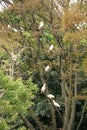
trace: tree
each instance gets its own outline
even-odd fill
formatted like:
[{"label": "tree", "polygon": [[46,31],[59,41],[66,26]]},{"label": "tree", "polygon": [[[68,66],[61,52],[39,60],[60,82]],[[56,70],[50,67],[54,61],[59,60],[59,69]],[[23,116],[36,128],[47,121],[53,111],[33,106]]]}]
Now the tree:
[{"label": "tree", "polygon": [[[35,81],[40,85],[46,84],[46,91],[43,92],[44,96],[47,97],[47,101],[48,101],[51,108],[50,113],[51,113],[52,129],[56,130],[60,126],[57,126],[57,120],[55,119],[60,119],[62,123],[60,127],[64,130],[66,129],[69,130],[75,129],[79,130],[86,108],[86,100],[87,98],[86,93],[83,94],[83,80],[86,84],[86,77],[87,79],[86,70],[86,65],[87,55],[86,51],[87,51],[86,47],[87,41],[86,34],[87,36],[87,16],[86,1],[79,1],[76,3],[71,4],[69,0],[64,0],[56,1],[52,0],[50,1],[44,0],[30,1],[24,0],[22,1],[18,0],[14,0],[12,5],[11,5],[5,10],[1,14],[1,24],[2,28],[1,35],[3,39],[8,39],[9,43],[15,43],[11,46],[14,49],[9,48],[9,44],[6,48],[3,44],[2,47],[11,59],[11,66],[12,72],[10,76],[14,78],[16,74],[14,73],[17,72],[19,78],[22,73],[22,78],[26,81],[32,72],[32,76],[35,80],[35,77],[33,77],[34,73],[38,74]],[[50,90],[53,94],[61,100],[63,112],[56,108],[53,103],[53,99],[49,99],[47,96]],[[82,107],[82,111],[79,123],[74,123],[76,116],[78,119],[76,109],[77,111],[78,102],[83,102]],[[39,129],[47,129],[39,122],[38,118],[34,118],[34,114],[30,108],[30,112],[32,117],[38,125]],[[54,79],[55,75],[57,75],[55,82],[57,81],[57,85],[58,85],[54,91],[51,89],[54,89],[50,87],[51,77]],[[13,52],[13,56],[17,56],[20,54],[19,64],[16,66],[18,59],[13,62],[14,58],[10,56]],[[39,25],[42,21],[43,25],[39,29]],[[2,36],[3,32],[6,34],[5,37]],[[55,93],[57,89],[59,89],[59,93]],[[19,46],[14,46],[16,42],[17,44]],[[58,113],[58,117],[56,117],[56,112]],[[53,46],[52,50],[48,49]],[[85,85],[84,89],[87,87]],[[21,68],[21,70],[18,69]]]},{"label": "tree", "polygon": [[[0,110],[1,110],[0,113],[1,117],[0,118],[0,129],[4,130],[5,129],[11,129],[22,126],[23,124],[28,127],[32,128],[34,127],[30,124],[32,123],[26,123],[29,121],[25,120],[25,116],[27,115],[27,109],[28,107],[33,105],[33,102],[30,100],[33,99],[35,95],[34,93],[38,92],[36,91],[38,90],[36,85],[32,83],[32,81],[30,77],[29,80],[28,80],[26,85],[24,85],[21,79],[17,79],[16,81],[12,81],[9,77],[4,75],[3,73],[4,72],[0,70],[0,76],[1,74],[0,81],[0,105],[1,103]],[[23,121],[22,121],[20,117],[24,118],[23,119]],[[24,123],[23,122],[24,120]]]}]

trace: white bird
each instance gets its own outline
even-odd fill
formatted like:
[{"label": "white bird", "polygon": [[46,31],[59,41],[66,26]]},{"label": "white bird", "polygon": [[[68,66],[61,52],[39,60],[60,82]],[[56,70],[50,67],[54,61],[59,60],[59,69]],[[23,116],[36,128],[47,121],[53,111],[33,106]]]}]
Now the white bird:
[{"label": "white bird", "polygon": [[54,99],[56,97],[54,95],[50,94],[49,94],[46,96],[50,99]]},{"label": "white bird", "polygon": [[18,32],[18,30],[14,28],[13,29],[14,32]]},{"label": "white bird", "polygon": [[46,72],[48,72],[50,68],[48,64],[45,69]]},{"label": "white bird", "polygon": [[53,99],[53,104],[55,107],[59,107],[60,109],[60,105],[54,100]]},{"label": "white bird", "polygon": [[8,25],[8,29],[11,29],[11,25]]},{"label": "white bird", "polygon": [[54,47],[54,45],[52,45],[49,47],[49,51],[52,51]]},{"label": "white bird", "polygon": [[46,89],[46,84],[44,83],[41,89],[41,93],[44,93]]},{"label": "white bird", "polygon": [[44,26],[44,22],[42,20],[39,24],[39,29],[40,29]]},{"label": "white bird", "polygon": [[24,33],[24,28],[22,27],[20,27],[22,33],[23,31]]}]

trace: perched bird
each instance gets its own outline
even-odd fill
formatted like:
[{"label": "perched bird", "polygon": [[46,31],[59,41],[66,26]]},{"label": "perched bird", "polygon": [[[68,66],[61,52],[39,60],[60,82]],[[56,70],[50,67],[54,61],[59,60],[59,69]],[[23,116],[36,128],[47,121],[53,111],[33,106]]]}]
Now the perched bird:
[{"label": "perched bird", "polygon": [[49,94],[46,96],[50,99],[54,99],[56,97],[54,95],[50,94]]},{"label": "perched bird", "polygon": [[49,47],[49,51],[52,51],[54,47],[54,45],[52,45]]},{"label": "perched bird", "polygon": [[46,84],[44,83],[41,89],[41,93],[44,93],[46,89]]},{"label": "perched bird", "polygon": [[50,68],[48,64],[45,69],[46,72],[48,72]]},{"label": "perched bird", "polygon": [[20,27],[21,32],[24,32],[24,28],[22,27]]},{"label": "perched bird", "polygon": [[12,28],[11,25],[8,25],[8,29],[11,29]]},{"label": "perched bird", "polygon": [[14,28],[13,29],[14,32],[18,32],[18,30]]},{"label": "perched bird", "polygon": [[59,107],[60,109],[60,105],[54,100],[53,99],[53,104],[55,107]]},{"label": "perched bird", "polygon": [[39,24],[39,30],[44,26],[44,22],[42,20]]}]

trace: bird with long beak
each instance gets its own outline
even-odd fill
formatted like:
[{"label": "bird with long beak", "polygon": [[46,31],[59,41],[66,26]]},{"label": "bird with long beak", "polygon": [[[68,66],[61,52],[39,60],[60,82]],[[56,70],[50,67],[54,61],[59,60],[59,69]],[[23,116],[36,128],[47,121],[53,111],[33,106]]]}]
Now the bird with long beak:
[{"label": "bird with long beak", "polygon": [[14,33],[15,32],[19,32],[18,31],[16,28],[13,28]]},{"label": "bird with long beak", "polygon": [[11,25],[8,25],[8,29],[11,29],[12,28]]},{"label": "bird with long beak", "polygon": [[54,47],[54,45],[52,45],[50,46],[48,51],[52,51]]},{"label": "bird with long beak", "polygon": [[39,30],[44,26],[44,22],[42,20],[39,24],[38,30],[39,28]]},{"label": "bird with long beak", "polygon": [[46,83],[44,83],[41,89],[41,93],[44,93],[46,89]]},{"label": "bird with long beak", "polygon": [[48,72],[50,68],[48,64],[45,69],[45,72]]},{"label": "bird with long beak", "polygon": [[53,101],[53,105],[56,107],[59,107],[60,109],[60,105],[54,100],[51,101]]},{"label": "bird with long beak", "polygon": [[50,94],[49,94],[46,96],[50,99],[54,99],[56,97],[54,95]]}]

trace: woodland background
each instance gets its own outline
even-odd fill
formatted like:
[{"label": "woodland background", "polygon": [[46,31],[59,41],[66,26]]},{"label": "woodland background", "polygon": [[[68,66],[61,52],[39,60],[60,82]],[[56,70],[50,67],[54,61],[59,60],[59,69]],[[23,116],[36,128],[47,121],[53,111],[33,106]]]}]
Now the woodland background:
[{"label": "woodland background", "polygon": [[[70,0],[12,0],[14,1],[6,0],[0,0],[0,3],[4,10],[0,12],[0,130],[87,130],[87,0],[79,0],[75,3],[71,3]],[[56,97],[49,98],[47,95],[51,94]],[[45,91],[41,92],[45,84]],[[54,99],[57,105],[53,104]],[[40,26],[41,22],[43,24],[41,28]],[[60,107],[57,106],[59,103]],[[46,70],[47,66],[49,68]]]}]

